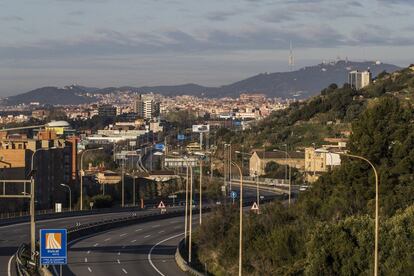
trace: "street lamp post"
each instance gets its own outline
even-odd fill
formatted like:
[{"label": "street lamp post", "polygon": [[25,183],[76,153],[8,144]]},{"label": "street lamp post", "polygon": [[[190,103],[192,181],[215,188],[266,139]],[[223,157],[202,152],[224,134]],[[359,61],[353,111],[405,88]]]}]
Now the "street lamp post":
[{"label": "street lamp post", "polygon": [[185,205],[186,203],[185,210],[185,229],[184,233],[185,237],[185,244],[188,245],[187,241],[187,237],[188,221],[188,193],[189,175],[189,169],[188,162],[185,163],[187,163],[186,170],[186,196]]},{"label": "street lamp post", "polygon": [[51,147],[53,148],[42,148],[36,149],[32,155],[31,162],[31,174],[30,181],[31,185],[30,202],[30,221],[31,247],[31,251],[33,255],[35,252],[35,241],[36,243],[35,237],[36,233],[35,218],[35,189],[34,168],[34,161],[36,154],[40,151],[44,151],[49,150],[56,149],[56,147]]},{"label": "street lamp post", "polygon": [[136,202],[136,189],[135,185],[136,187],[135,179],[135,175],[133,175],[133,205],[135,208]]},{"label": "street lamp post", "polygon": [[[256,179],[256,191],[257,201],[256,203],[259,208],[260,206],[260,194],[259,181],[259,177],[257,172],[255,173]],[[252,154],[244,152],[239,151],[235,151],[236,154],[240,154],[242,157],[242,161],[243,159],[243,155],[252,156]]]},{"label": "street lamp post", "polygon": [[[188,194],[189,184],[189,179],[190,181],[191,189],[192,191],[193,171],[192,165],[189,164],[187,155],[184,158],[186,165],[186,196],[185,205],[186,203],[185,210],[185,229],[184,233],[185,237],[185,242],[187,246],[188,244],[187,237],[188,221],[188,214],[189,198]],[[192,203],[190,206],[190,207],[192,211]],[[191,248],[191,239],[190,241],[190,250]],[[189,259],[189,263],[191,259],[191,257],[190,256]],[[191,227],[190,229],[190,236],[191,234]],[[191,224],[191,218],[190,220],[190,226]],[[189,175],[189,170],[190,172],[190,178]],[[191,195],[191,199],[192,201],[192,197]]]},{"label": "street lamp post", "polygon": [[365,161],[366,162],[370,165],[374,172],[375,180],[375,194],[376,192],[375,201],[375,236],[374,255],[374,276],[378,276],[378,254],[379,232],[379,179],[377,171],[373,163],[366,158],[361,156],[346,153],[342,152],[335,152],[335,153],[340,155]]},{"label": "street lamp post", "polygon": [[83,177],[84,173],[83,166],[83,158],[85,153],[98,150],[103,150],[103,147],[98,147],[100,148],[88,149],[84,150],[81,155],[81,165],[80,163],[81,169],[80,186],[80,209],[82,212],[83,208]]},{"label": "street lamp post", "polygon": [[[292,159],[290,155],[287,151],[277,150],[279,149],[273,149],[273,151],[278,152],[283,152],[285,153],[287,157],[289,157],[291,165],[290,163],[289,168],[289,191],[288,200],[288,204],[290,207],[291,201],[291,169]],[[287,160],[286,163],[287,165]]]},{"label": "street lamp post", "polygon": [[199,223],[201,226],[202,222],[202,186],[203,168],[203,161],[201,160],[199,161],[200,165],[200,172],[199,195]]},{"label": "street lamp post", "polygon": [[189,197],[190,208],[189,225],[189,242],[188,247],[189,245],[188,253],[189,251],[188,261],[191,265],[192,251],[192,220],[193,206],[192,202],[193,194],[193,171],[191,166],[190,169],[190,199]]},{"label": "street lamp post", "polygon": [[64,187],[68,188],[69,192],[69,211],[72,211],[72,194],[70,186],[66,184],[61,183],[60,185],[63,187]]},{"label": "street lamp post", "polygon": [[124,207],[125,201],[125,195],[124,191],[125,181],[125,158],[126,158],[125,156],[122,160],[122,189],[121,202],[121,206]]},{"label": "street lamp post", "polygon": [[240,176],[240,193],[239,220],[240,220],[239,227],[239,276],[243,275],[242,274],[242,244],[243,238],[242,240],[243,235],[242,233],[243,213],[243,177],[241,169],[236,163],[232,161],[231,164],[237,168],[239,172]]}]

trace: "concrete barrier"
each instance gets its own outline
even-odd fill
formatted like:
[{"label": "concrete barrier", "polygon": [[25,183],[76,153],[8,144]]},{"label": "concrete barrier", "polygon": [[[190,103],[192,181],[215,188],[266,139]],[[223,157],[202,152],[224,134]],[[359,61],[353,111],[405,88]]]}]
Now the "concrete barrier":
[{"label": "concrete barrier", "polygon": [[184,240],[185,239],[181,240],[177,247],[175,255],[175,260],[178,267],[183,271],[191,275],[196,276],[203,276],[207,274],[205,274],[200,272],[191,267],[184,259],[181,254],[181,250],[183,249],[184,245]]}]

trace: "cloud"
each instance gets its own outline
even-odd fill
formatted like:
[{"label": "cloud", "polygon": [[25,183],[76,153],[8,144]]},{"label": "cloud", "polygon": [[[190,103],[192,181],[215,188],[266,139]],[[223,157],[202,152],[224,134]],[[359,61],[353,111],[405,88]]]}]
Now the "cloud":
[{"label": "cloud", "polygon": [[295,47],[333,47],[343,44],[344,37],[328,26],[318,25],[288,30],[284,28],[250,28],[249,30],[227,31],[216,29],[206,31],[197,35],[179,30],[171,30],[155,33],[124,33],[106,29],[98,30],[92,35],[70,40],[55,40],[41,41],[32,45],[8,47],[0,47],[0,58],[8,58],[13,57],[37,59],[53,57],[122,55],[133,54],[182,53],[209,52],[213,51],[217,52],[241,50],[286,49],[290,40],[295,41]]},{"label": "cloud", "polygon": [[79,26],[83,26],[83,24],[77,21],[73,20],[64,20],[60,22],[62,24],[60,25],[67,26],[75,27]]},{"label": "cloud", "polygon": [[80,10],[78,10],[74,11],[68,12],[68,15],[71,16],[81,16],[85,15],[85,12]]},{"label": "cloud", "polygon": [[385,4],[401,4],[410,5],[414,5],[414,2],[411,0],[376,0],[379,2]]},{"label": "cloud", "polygon": [[206,17],[208,20],[215,21],[224,21],[235,15],[239,14],[242,12],[239,10],[236,10],[232,11],[221,11],[211,12],[206,15]]},{"label": "cloud", "polygon": [[400,36],[391,30],[383,26],[378,25],[366,24],[364,28],[360,28],[353,31],[351,35],[351,40],[350,44],[359,45],[371,45],[394,46],[407,46],[414,45],[414,38],[404,36]]},{"label": "cloud", "polygon": [[308,20],[316,16],[321,20],[342,18],[347,17],[364,17],[364,15],[359,13],[355,7],[360,7],[363,5],[353,0],[342,0],[332,5],[332,0],[328,1],[324,0],[291,0],[289,1],[285,0],[265,14],[259,17],[262,21],[272,23],[280,23],[288,21],[300,21],[303,19]]},{"label": "cloud", "polygon": [[9,22],[21,22],[25,20],[22,17],[18,16],[2,16],[1,18],[0,16],[0,21]]}]

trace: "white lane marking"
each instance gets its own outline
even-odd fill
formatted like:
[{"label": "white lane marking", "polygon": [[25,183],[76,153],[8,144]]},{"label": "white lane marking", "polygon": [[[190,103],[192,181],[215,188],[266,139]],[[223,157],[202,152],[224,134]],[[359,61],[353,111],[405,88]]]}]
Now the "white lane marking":
[{"label": "white lane marking", "polygon": [[15,256],[13,255],[12,255],[9,260],[8,263],[8,276],[12,276],[11,271],[11,265],[12,261]]},{"label": "white lane marking", "polygon": [[88,260],[86,256],[84,260],[86,264],[88,262]]},{"label": "white lane marking", "polygon": [[178,229],[182,227],[183,226],[175,226],[174,229]]},{"label": "white lane marking", "polygon": [[111,240],[111,238],[108,238],[104,240],[105,242]]},{"label": "white lane marking", "polygon": [[91,251],[89,250],[88,249],[87,254],[90,254]]},{"label": "white lane marking", "polygon": [[89,267],[88,266],[88,270],[91,274],[92,271],[93,270]]},{"label": "white lane marking", "polygon": [[126,274],[128,274],[128,273],[123,267],[122,271]]},{"label": "white lane marking", "polygon": [[171,224],[179,222],[177,221],[170,221],[169,223]]},{"label": "white lane marking", "polygon": [[119,236],[122,237],[128,234],[126,233],[124,233]]},{"label": "white lane marking", "polygon": [[135,239],[130,242],[133,243],[137,241],[136,239]]},{"label": "white lane marking", "polygon": [[159,225],[156,225],[152,226],[152,228],[155,228],[161,226]]},{"label": "white lane marking", "polygon": [[93,247],[97,247],[99,244],[99,243],[97,243],[93,245],[95,246]]},{"label": "white lane marking", "polygon": [[151,259],[151,255],[156,246],[157,246],[167,241],[178,237],[184,235],[184,233],[180,233],[182,234],[178,234],[165,239],[155,244],[150,250],[147,257],[150,264],[157,273],[162,276],[165,276],[153,263]]},{"label": "white lane marking", "polygon": [[118,257],[121,253],[122,252],[118,252]]},{"label": "white lane marking", "polygon": [[144,236],[144,238],[147,238],[151,236],[152,235],[148,235]]},{"label": "white lane marking", "polygon": [[160,234],[165,232],[166,231],[162,230],[158,232]]},{"label": "white lane marking", "polygon": [[136,229],[135,232],[142,231],[142,228],[138,229]]},{"label": "white lane marking", "polygon": [[120,260],[118,259],[117,258],[117,263],[120,264]]}]

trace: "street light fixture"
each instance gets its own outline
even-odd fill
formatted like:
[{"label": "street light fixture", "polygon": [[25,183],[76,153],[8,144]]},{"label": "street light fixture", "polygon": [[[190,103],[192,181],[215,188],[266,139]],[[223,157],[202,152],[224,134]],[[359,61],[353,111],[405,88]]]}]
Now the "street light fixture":
[{"label": "street light fixture", "polygon": [[80,187],[80,209],[82,212],[83,208],[83,177],[84,173],[83,166],[83,158],[85,153],[98,150],[103,150],[104,148],[102,147],[98,147],[100,148],[88,149],[84,150],[81,155],[81,165],[80,163],[81,168]]},{"label": "street light fixture", "polygon": [[239,227],[239,276],[243,275],[242,274],[242,248],[243,250],[242,244],[242,240],[243,234],[242,234],[243,210],[243,176],[241,168],[235,162],[231,161],[231,165],[235,166],[238,169],[240,177],[240,193],[239,220],[240,220]]},{"label": "street light fixture", "polygon": [[[292,159],[290,155],[287,151],[287,150],[285,151],[277,149],[273,149],[274,152],[284,152],[286,155],[286,157],[289,157],[291,164],[289,166],[289,189],[288,204],[290,207],[291,201],[291,169]],[[286,162],[286,166],[288,166],[287,161]],[[287,149],[287,146],[286,147]]]},{"label": "street light fixture", "polygon": [[62,183],[61,182],[60,186],[68,188],[69,192],[69,211],[72,211],[72,194],[70,186],[66,184]]},{"label": "street light fixture", "polygon": [[31,251],[34,256],[35,250],[35,241],[36,243],[35,237],[36,233],[35,218],[35,185],[34,172],[35,174],[34,167],[34,161],[36,154],[40,151],[52,150],[56,149],[56,147],[53,147],[49,148],[42,148],[36,149],[32,155],[31,162],[30,183],[31,183],[30,204],[30,225],[31,245]]},{"label": "street light fixture", "polygon": [[357,155],[349,154],[345,152],[335,152],[333,153],[327,150],[319,150],[319,152],[322,152],[332,154],[339,154],[339,155],[357,159],[364,161],[370,165],[374,172],[375,180],[375,195],[376,193],[375,200],[375,235],[374,256],[374,276],[378,276],[378,254],[379,232],[379,179],[377,171],[373,163],[366,158],[362,156]]},{"label": "street light fixture", "polygon": [[[257,204],[259,208],[260,206],[260,194],[259,179],[259,175],[257,171],[256,171],[254,176],[256,176],[256,188],[257,200],[256,204]],[[239,151],[235,151],[236,154],[239,154],[243,156],[243,155],[252,156],[252,154]]]}]

